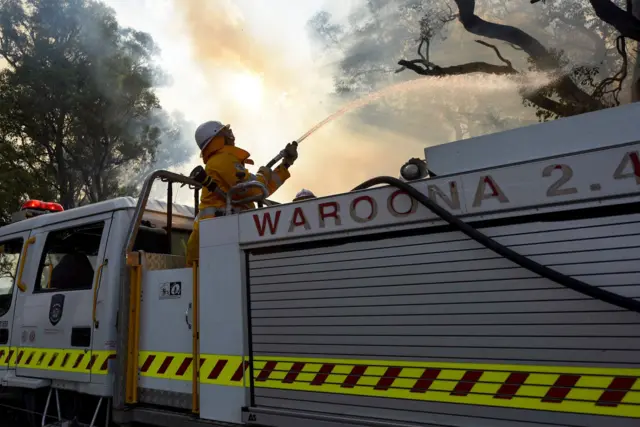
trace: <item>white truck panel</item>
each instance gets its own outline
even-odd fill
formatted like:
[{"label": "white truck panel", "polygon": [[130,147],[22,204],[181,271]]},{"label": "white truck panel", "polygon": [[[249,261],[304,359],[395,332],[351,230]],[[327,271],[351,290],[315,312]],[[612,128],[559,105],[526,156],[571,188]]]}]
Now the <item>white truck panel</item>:
[{"label": "white truck panel", "polygon": [[[489,172],[470,172],[454,177],[445,177],[419,181],[412,185],[427,195],[455,215],[484,214],[528,208],[535,208],[596,199],[602,193],[609,198],[635,195],[640,192],[640,142],[617,147],[564,156],[561,160],[548,159],[494,169]],[[281,206],[240,214],[240,240],[242,244],[258,243],[295,238],[309,238],[324,234],[404,225],[421,221],[438,220],[437,216],[415,201],[412,209],[408,196],[394,188],[386,188],[351,193]]]},{"label": "white truck panel", "polygon": [[524,162],[638,141],[640,137],[637,123],[640,116],[640,103],[630,104],[520,128],[425,148],[425,155],[429,169],[437,175],[451,175],[471,171]]},{"label": "white truck panel", "polygon": [[[447,226],[425,222],[395,233],[386,228],[369,229],[355,237],[353,231],[325,235],[325,240],[273,240],[264,245],[242,245],[249,254],[251,348],[255,366],[253,406],[246,413],[256,424],[285,425],[295,422],[312,426],[382,422],[475,427],[484,422],[487,426],[635,426],[639,417],[637,385],[617,395],[624,404],[612,403],[610,408],[595,401],[611,394],[606,387],[617,388],[622,376],[640,377],[638,330],[640,315],[580,294],[518,266]],[[586,202],[512,211],[498,221],[483,221],[478,230],[531,259],[590,284],[631,298],[640,299],[638,236],[640,232],[639,196],[618,199],[618,205],[601,209]],[[528,379],[513,400],[500,400],[501,381],[519,377]],[[559,384],[580,378],[576,386],[567,391],[564,403],[548,403],[547,394],[559,393]],[[413,392],[427,374],[430,392]],[[465,388],[468,383],[471,391],[458,399],[455,389]],[[481,215],[468,215],[468,221],[478,225]],[[623,199],[634,203],[633,208],[622,204]],[[597,377],[587,375],[597,369]]]},{"label": "white truck panel", "polygon": [[[245,357],[250,354],[247,347],[246,332],[248,326],[246,322],[246,286],[244,280],[246,268],[245,255],[239,246],[240,231],[239,226],[239,216],[226,217],[200,221],[200,266],[199,270],[200,308],[200,353],[220,356]],[[204,419],[242,424],[242,415],[241,408],[249,404],[248,384],[247,377],[251,370],[247,369],[242,377],[244,387],[233,387],[210,384],[200,384],[200,416]]]},{"label": "white truck panel", "polygon": [[[162,363],[162,356],[166,354],[192,354],[191,328],[193,324],[193,320],[191,312],[192,296],[192,270],[187,268],[166,270],[152,270],[145,268],[142,278],[142,297],[140,327],[141,332],[139,345],[141,368],[145,365],[148,357],[152,355],[154,359],[152,363]],[[174,396],[170,405],[186,409],[190,408],[191,402],[190,396],[192,388],[190,376],[185,375],[185,379],[181,381],[172,380],[147,376],[140,376],[139,385],[141,389],[141,400],[147,401],[146,395],[150,392],[171,392]],[[176,371],[179,367],[180,361],[176,360],[167,368]],[[171,295],[171,286],[175,290],[177,285],[180,290],[179,295],[176,291]],[[143,266],[146,267],[146,258],[143,258]],[[157,403],[150,399],[149,403]],[[187,396],[178,396],[182,394]]]}]

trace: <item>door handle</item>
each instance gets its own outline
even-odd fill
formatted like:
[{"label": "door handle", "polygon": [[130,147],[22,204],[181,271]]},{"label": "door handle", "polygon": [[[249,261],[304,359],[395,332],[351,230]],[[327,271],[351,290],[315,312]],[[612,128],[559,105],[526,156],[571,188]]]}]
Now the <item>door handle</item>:
[{"label": "door handle", "polygon": [[189,315],[192,308],[192,303],[190,302],[188,307],[186,311],[185,312],[185,321],[187,325],[190,330],[192,329],[192,323],[190,322]]}]

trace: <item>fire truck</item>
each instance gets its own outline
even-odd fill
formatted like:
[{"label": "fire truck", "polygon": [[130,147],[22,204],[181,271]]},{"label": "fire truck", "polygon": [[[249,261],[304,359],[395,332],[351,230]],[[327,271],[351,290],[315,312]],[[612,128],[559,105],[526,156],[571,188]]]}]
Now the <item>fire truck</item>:
[{"label": "fire truck", "polygon": [[[198,208],[173,203],[175,186],[192,185],[196,203],[200,184],[189,177],[158,170],[146,179],[139,198],[119,198],[64,211],[58,204],[30,200],[12,223],[0,228],[0,405],[25,408],[33,425],[70,425],[74,417],[84,425],[223,426],[421,426],[478,427],[536,426],[631,427],[640,424],[640,136],[638,103],[425,149],[424,167],[414,160],[401,169],[403,179],[376,177],[347,193],[284,204],[268,202],[266,190],[254,181],[232,188],[227,195],[229,202],[245,187],[261,187],[259,208],[235,214],[230,203],[226,215],[200,221],[200,260],[185,268],[185,246]],[[153,183],[167,183],[167,202],[149,199]]]}]

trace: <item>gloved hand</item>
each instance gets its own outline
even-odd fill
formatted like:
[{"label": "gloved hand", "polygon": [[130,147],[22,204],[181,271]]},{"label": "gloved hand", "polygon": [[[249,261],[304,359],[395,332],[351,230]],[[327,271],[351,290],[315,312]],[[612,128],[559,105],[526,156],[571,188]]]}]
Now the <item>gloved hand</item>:
[{"label": "gloved hand", "polygon": [[264,176],[267,181],[271,181],[272,177],[272,170],[264,166],[263,166],[259,168],[258,173]]},{"label": "gloved hand", "polygon": [[294,141],[291,143],[287,144],[283,151],[284,151],[284,162],[288,164],[289,165],[291,165],[297,160],[298,156],[297,147],[297,143],[298,142]]}]

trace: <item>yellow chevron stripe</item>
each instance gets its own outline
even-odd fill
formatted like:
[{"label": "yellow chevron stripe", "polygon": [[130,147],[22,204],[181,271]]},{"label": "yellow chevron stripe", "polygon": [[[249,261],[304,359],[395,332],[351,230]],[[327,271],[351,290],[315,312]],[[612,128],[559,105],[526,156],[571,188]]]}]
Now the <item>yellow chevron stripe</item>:
[{"label": "yellow chevron stripe", "polygon": [[[640,369],[456,363],[397,361],[256,356],[253,363],[254,386],[286,390],[388,398],[574,413],[640,418]],[[14,351],[7,362],[9,347],[0,347],[0,367],[18,367],[62,371],[107,374],[107,360],[116,354],[109,351],[91,352],[96,359],[91,367],[87,365],[91,359],[88,354],[78,350],[42,349],[21,348]],[[230,386],[248,386],[248,358],[239,356],[210,355],[202,354],[201,358],[200,383]],[[192,354],[144,351],[139,354],[138,367],[141,376],[184,381],[192,381]],[[83,360],[76,365],[74,359],[81,356]],[[18,361],[17,354],[24,352]],[[67,363],[61,361],[66,355]]]},{"label": "yellow chevron stripe", "polygon": [[88,351],[73,349],[54,349],[23,347],[0,347],[0,368],[22,368],[91,374],[105,375],[108,371],[108,361],[115,357],[115,351]]}]

